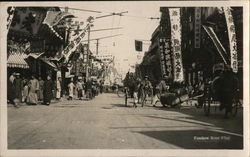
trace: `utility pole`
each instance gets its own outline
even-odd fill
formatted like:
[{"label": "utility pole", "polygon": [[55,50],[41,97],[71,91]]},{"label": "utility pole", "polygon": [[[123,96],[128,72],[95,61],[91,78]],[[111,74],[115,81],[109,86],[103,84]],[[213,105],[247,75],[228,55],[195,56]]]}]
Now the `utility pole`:
[{"label": "utility pole", "polygon": [[89,76],[89,69],[90,63],[89,62],[90,48],[90,26],[89,24],[88,31],[88,43],[87,56],[87,62],[86,73],[86,77],[88,80]]},{"label": "utility pole", "polygon": [[87,80],[89,77],[89,66],[91,66],[89,61],[90,51],[90,35],[91,27],[93,26],[92,22],[93,24],[93,19],[95,19],[91,16],[87,19],[88,25],[88,43],[87,56],[87,60],[86,75]]},{"label": "utility pole", "polygon": [[96,39],[97,43],[96,44],[96,55],[98,55],[98,49],[99,43],[99,39]]}]

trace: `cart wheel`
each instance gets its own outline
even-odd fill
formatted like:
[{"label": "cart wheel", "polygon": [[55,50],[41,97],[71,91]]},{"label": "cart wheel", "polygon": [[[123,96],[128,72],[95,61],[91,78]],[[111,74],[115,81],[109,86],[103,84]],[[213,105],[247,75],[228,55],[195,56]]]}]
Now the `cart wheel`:
[{"label": "cart wheel", "polygon": [[205,114],[207,117],[210,113],[210,105],[211,101],[209,97],[208,99],[204,101],[203,105]]},{"label": "cart wheel", "polygon": [[118,90],[117,93],[118,97],[124,97],[125,95],[124,91],[120,90]]}]

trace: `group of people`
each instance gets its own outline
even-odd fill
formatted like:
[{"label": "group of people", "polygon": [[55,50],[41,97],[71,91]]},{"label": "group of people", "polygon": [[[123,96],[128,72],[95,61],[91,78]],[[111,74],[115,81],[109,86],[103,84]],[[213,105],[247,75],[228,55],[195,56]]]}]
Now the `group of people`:
[{"label": "group of people", "polygon": [[91,78],[86,79],[86,80],[82,77],[78,77],[78,79],[74,82],[73,78],[71,79],[69,84],[68,85],[68,96],[69,94],[68,100],[73,100],[73,98],[76,98],[83,101],[84,97],[88,100],[95,98],[98,94],[103,92],[103,81],[98,81]]},{"label": "group of people", "polygon": [[172,101],[182,95],[186,94],[191,97],[198,95],[202,95],[201,99],[198,100],[203,100],[204,96],[204,91],[207,86],[212,89],[210,91],[214,98],[220,102],[220,110],[226,108],[225,117],[232,111],[232,106],[233,100],[238,93],[239,89],[238,79],[235,75],[230,67],[225,67],[224,71],[219,71],[218,75],[213,78],[208,78],[203,81],[199,81],[195,86],[189,85],[185,85],[183,82],[181,83],[172,82],[171,78],[164,75],[161,81],[157,84],[153,86],[149,80],[148,81],[148,76],[145,76],[144,80],[140,80],[140,79],[135,77],[133,73],[128,73],[124,80],[124,84],[125,88],[127,88],[129,92],[129,96],[134,99],[134,107],[138,107],[136,105],[139,101],[141,95],[140,93],[148,89],[152,89],[154,92],[153,103],[152,101],[153,107],[159,101],[163,102],[165,100],[167,104],[171,104]]},{"label": "group of people", "polygon": [[59,99],[61,98],[61,78],[58,78],[58,79],[55,84],[52,80],[50,75],[48,75],[45,81],[40,77],[37,79],[34,74],[29,79],[22,77],[21,77],[20,73],[12,73],[9,78],[8,80],[7,87],[7,98],[9,103],[15,105],[13,106],[17,108],[20,107],[20,103],[26,103],[30,105],[37,105],[40,101],[45,105],[50,105],[51,101],[53,98],[55,94],[52,92],[56,91],[56,98]]}]

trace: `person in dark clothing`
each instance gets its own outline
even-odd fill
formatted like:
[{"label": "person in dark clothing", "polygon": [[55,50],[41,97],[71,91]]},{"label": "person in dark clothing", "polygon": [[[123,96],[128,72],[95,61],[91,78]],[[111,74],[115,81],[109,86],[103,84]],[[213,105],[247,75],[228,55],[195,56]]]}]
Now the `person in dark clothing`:
[{"label": "person in dark clothing", "polygon": [[50,76],[47,76],[47,79],[44,83],[44,91],[43,89],[44,103],[46,105],[50,105],[51,101],[53,97],[53,93],[52,91],[54,87],[53,82],[54,81],[52,81]]},{"label": "person in dark clothing", "polygon": [[226,109],[225,118],[228,118],[228,113],[232,112],[232,108],[233,100],[234,99],[238,89],[239,88],[238,81],[237,77],[234,74],[231,68],[230,67],[226,67],[223,73],[217,81],[218,81],[217,84],[218,86],[216,90],[217,90],[217,97],[220,102],[220,110],[224,109],[224,108]]},{"label": "person in dark clothing", "polygon": [[100,85],[99,83],[100,87],[100,92],[102,95],[103,91],[103,81],[100,81]]},{"label": "person in dark clothing", "polygon": [[86,93],[88,97],[88,99],[92,99],[92,82],[90,78],[88,78],[86,84]]},{"label": "person in dark clothing", "polygon": [[20,77],[20,73],[16,73],[16,78],[14,82],[15,84],[15,91],[17,99],[21,102],[22,100],[22,90],[23,86],[22,79]]},{"label": "person in dark clothing", "polygon": [[130,73],[128,78],[125,78],[124,85],[126,87],[129,89],[129,93],[128,93],[131,98],[133,98],[134,104],[133,102],[133,107],[135,107],[136,109],[137,105],[136,105],[138,102],[138,96],[139,84],[140,84],[139,80],[136,79],[133,75],[133,73]]},{"label": "person in dark clothing", "polygon": [[15,84],[15,78],[14,74],[11,74],[11,75],[8,80],[7,85],[7,98],[9,102],[10,103],[14,105],[14,107],[18,108],[18,106],[15,100],[16,100],[17,96],[16,97]]}]

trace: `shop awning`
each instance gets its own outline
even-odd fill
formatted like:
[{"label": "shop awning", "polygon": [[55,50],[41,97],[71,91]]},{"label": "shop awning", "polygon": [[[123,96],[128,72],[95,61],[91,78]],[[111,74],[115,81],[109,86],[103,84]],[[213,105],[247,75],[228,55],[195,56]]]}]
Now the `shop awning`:
[{"label": "shop awning", "polygon": [[24,60],[26,59],[28,55],[27,55],[23,53],[13,53],[9,55],[7,62],[7,67],[15,68],[19,68],[28,69],[29,67],[26,61]]}]

